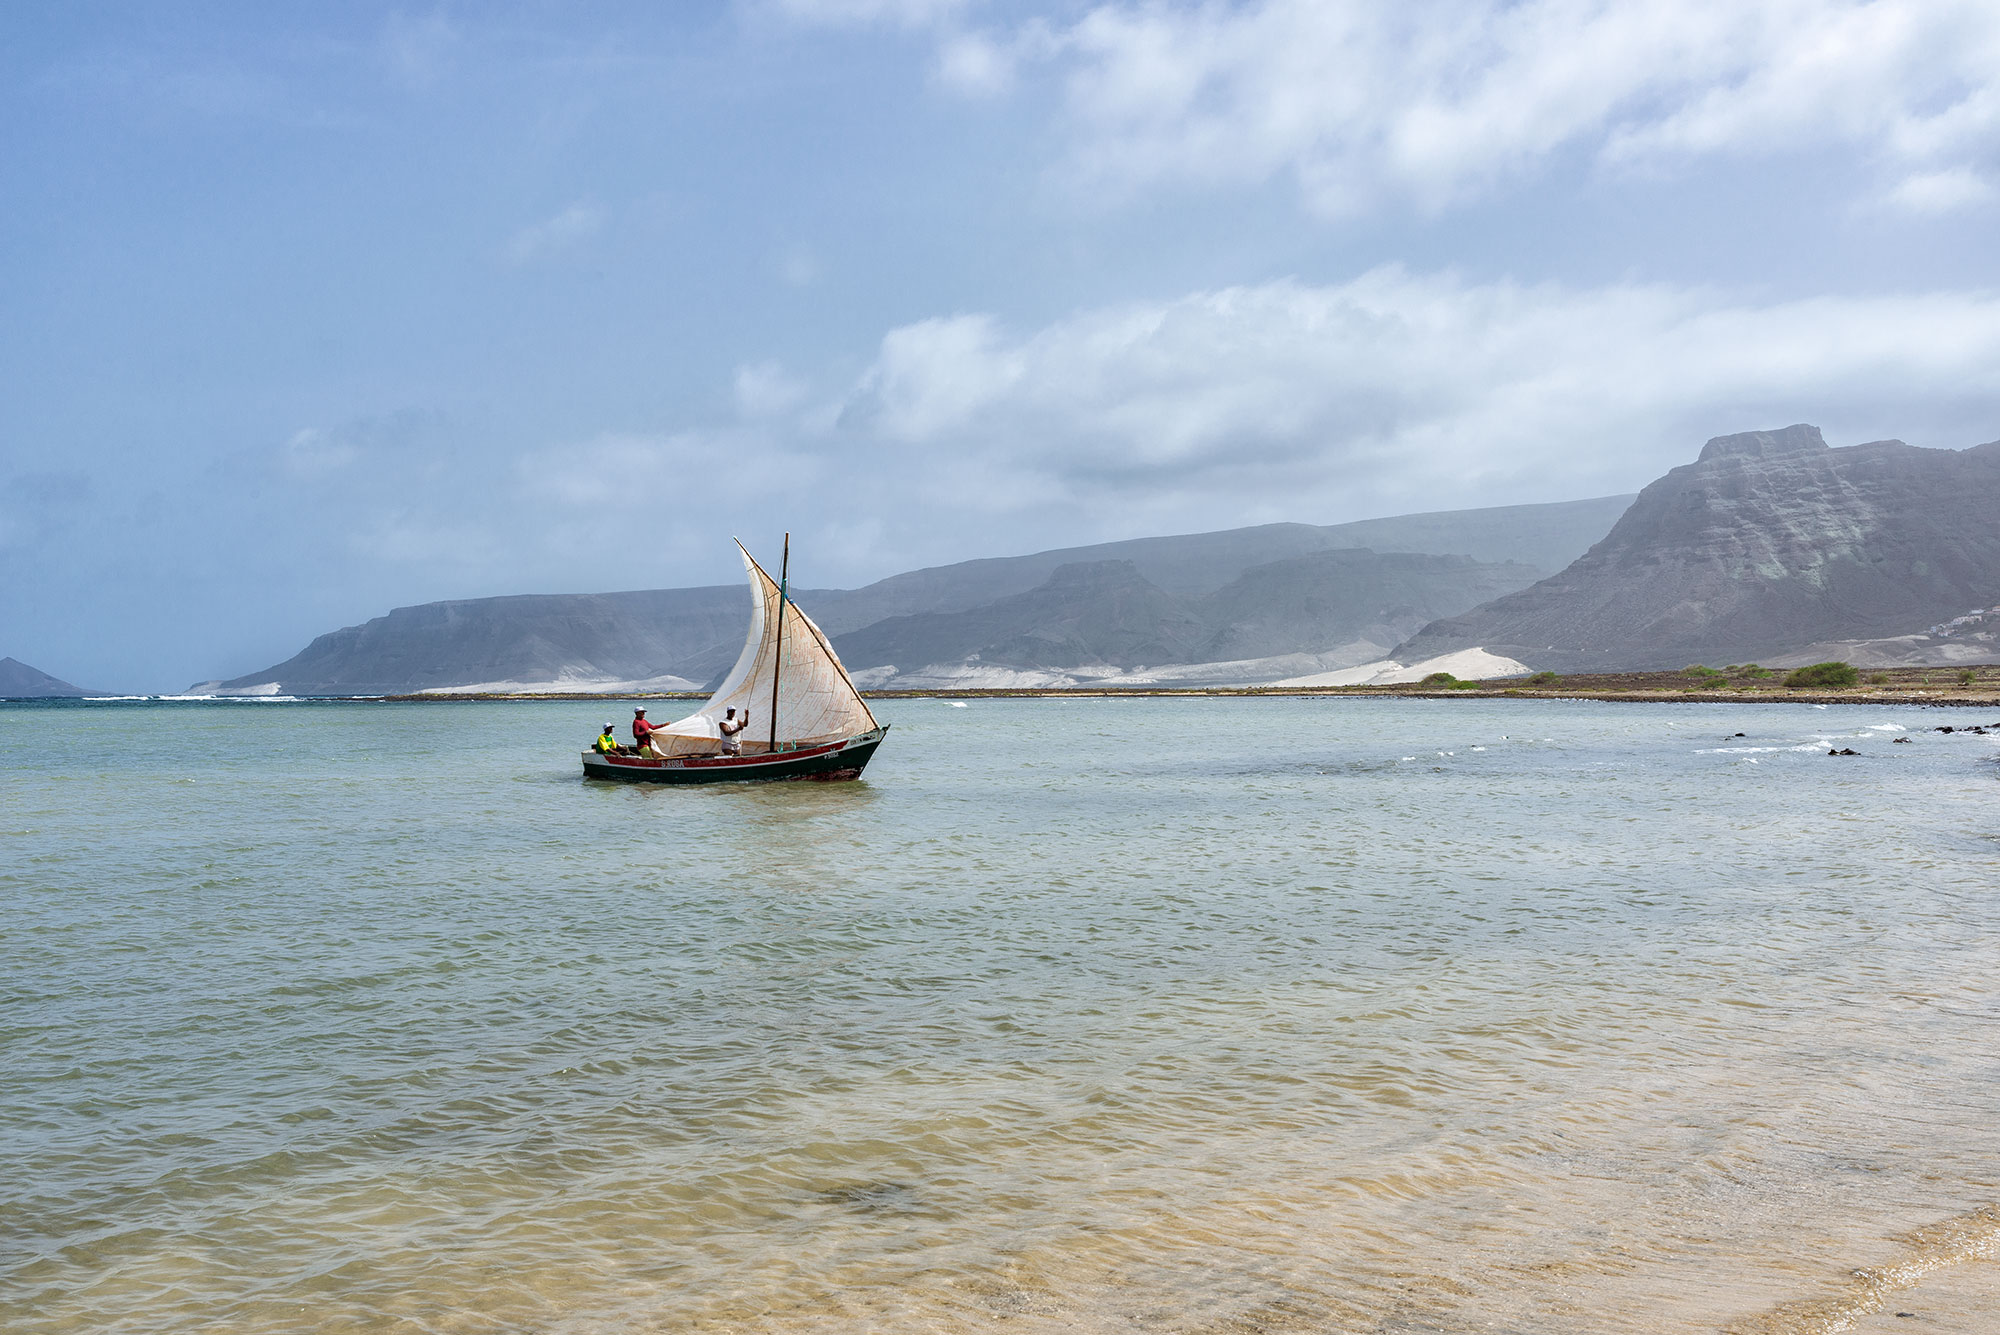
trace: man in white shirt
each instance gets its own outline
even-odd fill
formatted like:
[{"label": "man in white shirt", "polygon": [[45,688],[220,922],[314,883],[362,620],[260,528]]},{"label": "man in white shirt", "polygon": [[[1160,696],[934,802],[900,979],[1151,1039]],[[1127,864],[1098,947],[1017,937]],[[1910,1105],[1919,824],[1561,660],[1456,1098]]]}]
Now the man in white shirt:
[{"label": "man in white shirt", "polygon": [[716,724],[721,737],[722,754],[732,756],[741,755],[739,735],[749,724],[749,715],[747,711],[740,720],[736,719],[736,710],[732,707],[725,710],[725,718]]}]

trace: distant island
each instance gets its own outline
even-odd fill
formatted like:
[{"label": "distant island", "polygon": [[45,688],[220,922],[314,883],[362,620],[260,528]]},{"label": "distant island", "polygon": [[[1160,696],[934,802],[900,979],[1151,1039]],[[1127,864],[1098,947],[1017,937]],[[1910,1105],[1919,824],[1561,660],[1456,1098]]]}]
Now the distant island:
[{"label": "distant island", "polygon": [[[1328,526],[1287,524],[1125,541],[911,571],[856,590],[803,590],[798,595],[865,690],[916,691],[1406,686],[1442,671],[1459,680],[1670,671],[1693,663],[1791,666],[1835,658],[1873,669],[2000,662],[2000,441],[1962,450],[1921,449],[1893,440],[1832,449],[1814,426],[1714,437],[1698,455],[1633,496],[1411,515]],[[191,687],[201,693],[326,695],[487,694],[664,694],[702,691],[736,659],[748,611],[740,587],[711,587],[580,595],[529,595],[423,604],[320,636],[293,658],[259,672]]]},{"label": "distant island", "polygon": [[81,698],[105,693],[81,688],[11,657],[0,658],[0,699],[32,699]]}]

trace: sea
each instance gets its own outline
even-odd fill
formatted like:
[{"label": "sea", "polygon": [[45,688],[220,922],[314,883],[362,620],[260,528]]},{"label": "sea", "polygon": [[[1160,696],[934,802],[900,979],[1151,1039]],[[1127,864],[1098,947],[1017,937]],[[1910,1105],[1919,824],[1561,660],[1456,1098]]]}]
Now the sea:
[{"label": "sea", "polygon": [[2000,1330],[2000,727],[2000,717],[1943,708],[1474,699],[1088,698],[881,701],[890,735],[861,782],[652,787],[584,780],[578,757],[618,703],[146,701],[0,706],[0,1327],[12,1335],[324,1332],[1598,1332]]}]

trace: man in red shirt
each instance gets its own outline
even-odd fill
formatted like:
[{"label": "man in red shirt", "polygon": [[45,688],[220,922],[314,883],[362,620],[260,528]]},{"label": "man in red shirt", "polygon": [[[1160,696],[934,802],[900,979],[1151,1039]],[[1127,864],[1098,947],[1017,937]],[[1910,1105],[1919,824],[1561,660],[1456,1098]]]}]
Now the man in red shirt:
[{"label": "man in red shirt", "polygon": [[631,728],[634,739],[634,749],[647,754],[654,754],[651,743],[651,734],[657,729],[645,717],[646,711],[645,707],[636,707]]}]

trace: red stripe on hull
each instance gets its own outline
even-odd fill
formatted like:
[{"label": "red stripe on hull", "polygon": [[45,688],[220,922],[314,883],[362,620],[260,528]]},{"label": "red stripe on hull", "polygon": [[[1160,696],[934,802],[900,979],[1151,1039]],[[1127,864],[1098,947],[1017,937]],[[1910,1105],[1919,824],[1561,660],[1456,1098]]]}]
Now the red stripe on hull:
[{"label": "red stripe on hull", "polygon": [[630,755],[582,754],[585,777],[634,782],[684,783],[794,779],[857,779],[886,733],[886,725],[871,732],[839,742],[779,754],[732,757],[719,755],[658,758]]}]

